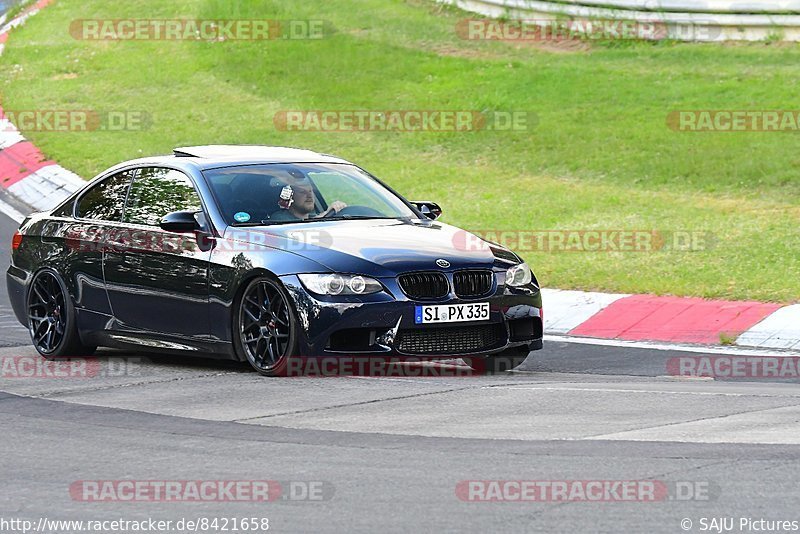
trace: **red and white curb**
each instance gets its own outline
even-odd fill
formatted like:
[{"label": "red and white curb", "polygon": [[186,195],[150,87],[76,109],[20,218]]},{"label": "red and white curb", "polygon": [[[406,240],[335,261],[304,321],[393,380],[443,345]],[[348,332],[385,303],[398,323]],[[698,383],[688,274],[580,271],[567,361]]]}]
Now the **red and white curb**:
[{"label": "red and white curb", "polygon": [[[800,351],[800,304],[783,307],[770,303],[726,301],[646,295],[612,294],[590,292],[543,289],[545,335],[564,341],[621,346],[634,346],[645,342],[649,348],[714,351],[728,351],[732,348],[711,348],[725,341],[743,347]],[[86,183],[80,177],[49,160],[6,119],[0,106],[0,186],[16,198],[36,210],[49,210]],[[0,53],[10,30],[18,26],[52,1],[40,0],[7,24],[0,23]],[[0,210],[17,220],[21,220],[22,214],[0,200]]]},{"label": "red and white curb", "polygon": [[775,304],[756,302],[712,300],[666,296],[613,294],[543,289],[545,333],[565,336],[578,341],[582,338],[614,340],[629,344],[637,342],[657,342],[684,345],[719,345],[725,342],[740,346],[767,349],[800,350],[800,304],[785,306]]},{"label": "red and white curb", "polygon": [[[17,199],[37,210],[46,210],[53,207],[85,184],[84,180],[72,172],[49,160],[32,143],[28,142],[12,123],[6,119],[2,107],[0,107],[0,186]],[[14,19],[0,26],[0,55],[11,31],[48,4],[52,0],[40,0],[26,9]]]}]

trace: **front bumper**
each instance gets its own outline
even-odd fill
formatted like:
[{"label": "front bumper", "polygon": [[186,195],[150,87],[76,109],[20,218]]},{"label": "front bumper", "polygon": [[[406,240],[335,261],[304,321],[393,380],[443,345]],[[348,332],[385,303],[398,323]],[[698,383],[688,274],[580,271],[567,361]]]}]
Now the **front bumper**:
[{"label": "front bumper", "polygon": [[[356,297],[324,297],[309,293],[295,275],[280,277],[291,298],[299,320],[301,334],[298,346],[298,355],[304,357],[333,357],[364,356],[397,359],[444,359],[465,356],[477,356],[493,354],[514,347],[526,347],[532,351],[542,347],[542,305],[540,292],[535,287],[516,289],[498,285],[490,295],[480,298],[460,299],[452,295],[446,298],[433,301],[417,301],[406,298],[394,279],[380,279],[386,288],[385,292]],[[487,301],[490,305],[490,318],[486,321],[419,325],[415,323],[415,305],[463,304]]]}]

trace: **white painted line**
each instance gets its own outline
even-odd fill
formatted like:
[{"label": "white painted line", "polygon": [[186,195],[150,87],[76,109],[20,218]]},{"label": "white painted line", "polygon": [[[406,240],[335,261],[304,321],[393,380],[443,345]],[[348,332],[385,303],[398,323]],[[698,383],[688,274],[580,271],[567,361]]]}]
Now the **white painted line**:
[{"label": "white painted line", "polygon": [[707,354],[742,356],[800,357],[800,351],[770,350],[753,348],[706,346],[674,344],[619,340],[588,338],[571,336],[551,335],[545,335],[544,340],[550,342],[560,342],[626,348],[634,348],[667,351],[674,351]]},{"label": "white painted line", "polygon": [[[528,390],[551,391],[589,392],[610,393],[632,393],[656,395],[688,395],[711,396],[734,397],[788,398],[798,397],[798,395],[782,395],[779,397],[773,394],[744,393],[728,392],[718,392],[689,390],[685,391],[647,389],[618,388],[574,387],[564,387],[542,386],[530,385],[532,386],[517,386],[503,387],[502,391],[511,390]],[[480,389],[491,389],[488,387],[484,387]]]},{"label": "white painted line", "polygon": [[671,380],[679,382],[711,382],[715,381],[715,378],[710,376],[701,376],[667,375],[661,375],[654,377],[657,378]]},{"label": "white painted line", "polygon": [[646,428],[626,430],[607,434],[584,437],[580,440],[607,440],[662,441],[698,443],[752,443],[775,444],[800,444],[800,405],[790,405],[722,415],[690,421],[669,423]]},{"label": "white painted line", "polygon": [[1,212],[19,224],[25,219],[25,215],[16,210],[15,208],[1,200],[0,201],[0,212]]}]

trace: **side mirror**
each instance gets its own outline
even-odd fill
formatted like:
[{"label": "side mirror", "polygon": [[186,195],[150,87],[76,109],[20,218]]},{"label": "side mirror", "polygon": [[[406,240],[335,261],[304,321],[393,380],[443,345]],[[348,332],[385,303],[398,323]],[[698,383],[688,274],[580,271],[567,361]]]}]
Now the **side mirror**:
[{"label": "side mirror", "polygon": [[200,229],[200,226],[195,217],[196,212],[188,211],[179,211],[167,214],[160,220],[160,228],[166,231],[174,233],[191,233]]},{"label": "side mirror", "polygon": [[437,203],[430,201],[410,201],[421,213],[427,217],[432,220],[436,220],[440,217],[442,213],[442,209]]}]

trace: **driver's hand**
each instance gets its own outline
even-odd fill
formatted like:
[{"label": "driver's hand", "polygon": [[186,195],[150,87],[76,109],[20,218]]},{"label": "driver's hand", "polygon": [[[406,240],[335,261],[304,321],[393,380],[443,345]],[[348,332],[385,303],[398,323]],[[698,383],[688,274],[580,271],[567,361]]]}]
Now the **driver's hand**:
[{"label": "driver's hand", "polygon": [[328,216],[333,213],[337,213],[348,206],[346,203],[339,201],[334,201],[329,207],[321,216],[322,217]]},{"label": "driver's hand", "polygon": [[347,204],[343,202],[339,201],[334,201],[330,206],[328,211],[332,210],[337,213],[343,209],[347,207]]}]

